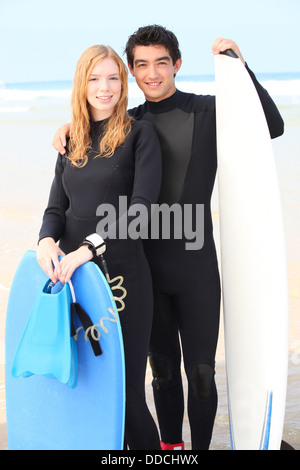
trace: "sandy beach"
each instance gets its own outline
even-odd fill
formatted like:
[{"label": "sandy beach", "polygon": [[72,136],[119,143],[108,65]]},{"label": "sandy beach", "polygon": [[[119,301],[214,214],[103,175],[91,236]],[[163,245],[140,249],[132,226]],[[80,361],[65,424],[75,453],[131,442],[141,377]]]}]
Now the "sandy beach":
[{"label": "sandy beach", "polygon": [[[44,208],[46,204],[52,179],[56,153],[50,146],[54,132],[60,124],[68,121],[68,116],[64,115],[45,118],[40,116],[35,117],[33,112],[30,119],[19,118],[17,114],[0,118],[0,138],[2,143],[0,150],[0,225],[1,229],[0,300],[0,450],[7,450],[4,373],[4,360],[5,317],[10,285],[19,261],[27,249],[36,249],[36,241]],[[281,187],[286,234],[288,265],[290,324],[289,331],[289,369],[285,424],[283,438],[298,450],[300,449],[300,285],[300,148],[299,140],[300,121],[300,104],[293,106],[282,106],[280,110],[286,123],[285,135],[273,143]],[[224,339],[222,322],[221,324],[217,356],[217,369],[216,377],[219,396],[219,404],[211,448],[213,450],[230,450],[230,444],[227,407]],[[219,252],[219,222],[217,198],[215,194],[212,205],[214,224],[215,239]],[[151,373],[148,369],[146,380],[147,398],[151,411],[155,418],[155,412],[151,389]],[[185,415],[184,428],[184,439],[189,450],[190,441],[188,421]]]}]

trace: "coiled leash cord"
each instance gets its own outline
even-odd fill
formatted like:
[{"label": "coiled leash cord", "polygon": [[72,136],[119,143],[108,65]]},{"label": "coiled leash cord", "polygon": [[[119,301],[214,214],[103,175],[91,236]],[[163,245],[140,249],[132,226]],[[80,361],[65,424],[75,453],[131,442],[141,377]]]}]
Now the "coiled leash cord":
[{"label": "coiled leash cord", "polygon": [[[102,254],[99,256],[104,274],[112,292],[118,290],[122,292],[121,296],[112,295],[112,299],[120,304],[119,308],[115,308],[109,307],[108,310],[112,317],[102,316],[98,324],[88,324],[88,316],[79,304],[73,302],[74,308],[83,326],[77,328],[73,335],[76,341],[78,340],[78,334],[81,329],[85,330],[84,337],[86,341],[90,341],[94,351],[95,355],[99,355],[96,350],[100,349],[101,328],[106,334],[110,331],[108,329],[104,324],[105,320],[116,323],[118,322],[118,315],[125,307],[125,303],[123,299],[127,296],[127,292],[123,285],[124,280],[123,276],[118,276],[112,279],[110,277],[105,259]],[[117,285],[113,285],[116,281]],[[98,348],[96,345],[97,342]],[[101,350],[100,354],[102,354]]]}]

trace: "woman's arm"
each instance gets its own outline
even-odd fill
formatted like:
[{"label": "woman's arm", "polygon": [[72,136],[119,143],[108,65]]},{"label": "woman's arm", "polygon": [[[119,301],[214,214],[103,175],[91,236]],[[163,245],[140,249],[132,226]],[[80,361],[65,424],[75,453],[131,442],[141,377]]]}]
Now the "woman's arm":
[{"label": "woman's arm", "polygon": [[56,242],[60,239],[64,231],[65,225],[65,215],[66,211],[69,206],[69,200],[63,186],[63,177],[65,162],[65,158],[59,154],[57,158],[55,169],[55,173],[50,192],[47,206],[44,213],[42,224],[39,235],[39,241],[43,238],[50,237]]},{"label": "woman's arm", "polygon": [[63,188],[62,181],[64,166],[61,155],[59,154],[56,162],[55,173],[51,188],[47,207],[44,213],[43,220],[39,235],[39,239],[37,253],[37,260],[39,264],[44,271],[53,282],[57,282],[60,278],[61,273],[60,268],[59,256],[64,256],[63,252],[56,243],[60,238],[64,230],[65,222],[65,212],[69,204],[68,198]]}]

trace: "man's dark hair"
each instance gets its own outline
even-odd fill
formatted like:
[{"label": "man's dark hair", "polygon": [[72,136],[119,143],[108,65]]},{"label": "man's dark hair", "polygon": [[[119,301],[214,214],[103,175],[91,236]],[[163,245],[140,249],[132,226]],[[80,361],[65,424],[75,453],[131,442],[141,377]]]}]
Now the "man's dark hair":
[{"label": "man's dark hair", "polygon": [[144,46],[157,45],[161,45],[165,47],[169,52],[173,62],[173,66],[177,60],[181,58],[181,53],[179,49],[179,44],[177,39],[173,32],[169,31],[165,27],[158,25],[148,25],[150,26],[141,27],[132,35],[130,36],[128,40],[125,48],[125,52],[127,56],[127,61],[130,66],[133,67],[134,53],[134,48],[139,45]]}]

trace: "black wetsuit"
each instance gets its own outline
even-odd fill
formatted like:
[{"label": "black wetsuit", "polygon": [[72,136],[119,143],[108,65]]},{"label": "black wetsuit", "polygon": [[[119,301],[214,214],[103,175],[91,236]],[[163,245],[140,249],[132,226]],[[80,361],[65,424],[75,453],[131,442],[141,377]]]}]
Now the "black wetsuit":
[{"label": "black wetsuit", "polygon": [[[186,250],[185,239],[151,240],[143,242],[149,262],[154,286],[154,317],[150,347],[150,361],[154,378],[153,383],[154,395],[162,441],[166,443],[180,443],[182,439],[182,424],[184,408],[182,382],[180,368],[181,360],[180,335],[185,369],[189,383],[188,402],[188,411],[193,449],[207,449],[210,443],[217,404],[217,393],[214,378],[215,354],[218,337],[220,301],[220,285],[217,259],[214,241],[210,202],[217,168],[215,100],[214,96],[201,96],[177,91],[171,97],[159,102],[147,102],[129,112],[136,118],[153,122],[160,140],[163,157],[163,168],[162,187],[159,202],[171,204],[204,204],[204,244],[201,250]],[[247,68],[258,92],[263,106],[272,138],[283,134],[283,121],[274,103],[268,94],[257,81],[253,73]]]},{"label": "black wetsuit", "polygon": [[[91,123],[92,150],[88,153],[88,163],[82,168],[74,168],[65,157],[59,154],[56,165],[55,175],[50,194],[48,205],[45,212],[39,238],[50,237],[59,242],[65,254],[77,249],[87,235],[95,233],[100,218],[95,216],[98,206],[104,203],[114,205],[118,215],[119,206],[119,196],[127,196],[129,208],[136,204],[141,204],[149,210],[151,204],[157,201],[161,184],[161,154],[158,139],[152,125],[146,122],[133,122],[132,130],[123,145],[117,149],[111,158],[94,158],[99,152],[99,139],[106,121]],[[111,279],[122,274],[127,294],[125,301],[125,309],[120,314],[124,342],[126,369],[126,410],[125,437],[130,449],[160,449],[159,435],[145,400],[145,373],[149,344],[153,309],[151,276],[148,264],[144,253],[141,239],[108,239],[105,257]],[[132,217],[128,217],[129,224]]]}]

